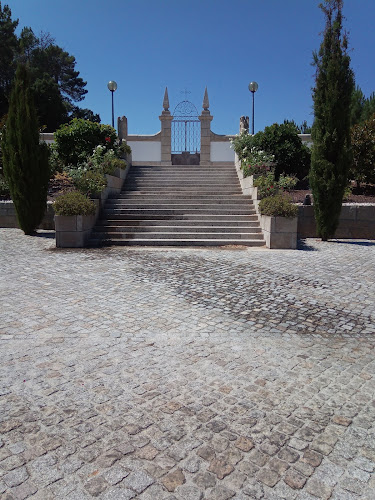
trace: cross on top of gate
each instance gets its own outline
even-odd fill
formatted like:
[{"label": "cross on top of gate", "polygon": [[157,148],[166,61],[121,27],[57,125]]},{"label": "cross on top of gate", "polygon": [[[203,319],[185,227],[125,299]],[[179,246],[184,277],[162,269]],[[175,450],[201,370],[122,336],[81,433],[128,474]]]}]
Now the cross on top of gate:
[{"label": "cross on top of gate", "polygon": [[190,90],[189,92],[185,87],[185,90],[184,91],[180,91],[181,94],[185,94],[185,100],[187,100],[188,94],[191,94]]}]

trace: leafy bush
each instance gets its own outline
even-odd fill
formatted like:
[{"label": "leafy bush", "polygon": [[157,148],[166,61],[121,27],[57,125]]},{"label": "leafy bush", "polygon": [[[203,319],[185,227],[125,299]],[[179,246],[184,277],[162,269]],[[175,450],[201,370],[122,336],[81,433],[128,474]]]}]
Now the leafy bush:
[{"label": "leafy bush", "polygon": [[6,197],[10,197],[10,192],[9,185],[7,181],[2,173],[1,169],[0,172],[0,196]]},{"label": "leafy bush", "polygon": [[276,194],[278,191],[278,186],[275,180],[274,173],[270,172],[267,176],[263,175],[254,179],[253,185],[258,188],[258,198],[261,199]]},{"label": "leafy bush", "polygon": [[243,172],[244,177],[247,177],[252,175],[255,177],[263,176],[264,175],[268,175],[268,172],[272,171],[272,167],[268,165],[264,164],[254,164],[248,163],[248,161],[247,160],[243,160],[241,164],[241,168]]},{"label": "leafy bush", "polygon": [[59,196],[53,204],[54,210],[56,215],[72,216],[75,215],[94,215],[96,211],[95,203],[90,200],[83,194],[77,191],[72,191],[63,194]]},{"label": "leafy bush", "polygon": [[91,170],[95,170],[107,174],[112,175],[118,167],[119,168],[124,169],[126,166],[126,161],[122,160],[117,157],[114,150],[108,150],[104,147],[99,145],[94,149],[93,153],[89,159],[84,164],[84,168]]},{"label": "leafy bush", "polygon": [[83,194],[90,196],[95,196],[99,194],[103,191],[107,185],[107,181],[105,176],[102,172],[93,170],[77,169],[70,169],[68,172],[69,177],[71,178],[76,189]]},{"label": "leafy bush", "polygon": [[292,174],[296,175],[298,179],[302,179],[308,175],[310,167],[310,151],[308,147],[303,144],[298,134],[298,129],[291,123],[278,124],[277,123],[265,128],[264,132],[259,132],[255,135],[258,148],[267,153],[274,155],[274,160],[276,164],[275,173],[275,178],[278,179],[281,173]]},{"label": "leafy bush", "polygon": [[231,146],[234,150],[238,156],[240,160],[247,158],[249,154],[253,148],[257,148],[258,142],[257,135],[250,135],[246,132],[242,132],[241,134],[234,137],[231,141]]},{"label": "leafy bush", "polygon": [[289,176],[284,173],[282,173],[279,178],[278,183],[278,185],[281,189],[286,190],[291,190],[295,188],[297,184],[298,180],[298,178],[294,175],[289,175]]},{"label": "leafy bush", "polygon": [[55,138],[56,150],[61,161],[66,165],[71,165],[76,166],[80,163],[86,161],[87,157],[91,156],[95,147],[99,145],[103,146],[108,150],[118,148],[116,144],[117,135],[115,129],[107,125],[97,123],[82,119],[75,118],[68,124],[62,125],[55,133]]},{"label": "leafy bush", "polygon": [[351,130],[351,139],[353,158],[352,167],[350,171],[350,178],[356,181],[358,185],[362,182],[367,183],[375,183],[375,114],[373,117],[363,123],[353,126]]},{"label": "leafy bush", "polygon": [[292,217],[296,217],[298,213],[298,207],[292,203],[290,198],[282,194],[275,194],[277,195],[267,197],[262,199],[259,204],[259,210],[262,215],[273,216]]}]

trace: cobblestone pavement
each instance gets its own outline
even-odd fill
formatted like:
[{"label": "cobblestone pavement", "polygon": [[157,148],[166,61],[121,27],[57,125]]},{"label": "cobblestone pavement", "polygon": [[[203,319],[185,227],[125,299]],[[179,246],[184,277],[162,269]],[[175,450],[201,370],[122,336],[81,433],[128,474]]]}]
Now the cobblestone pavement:
[{"label": "cobblestone pavement", "polygon": [[81,250],[56,250],[52,232],[39,237],[24,237],[20,230],[0,229],[0,305],[0,495],[2,499],[116,499],[168,500],[329,499],[342,500],[375,499],[375,308],[375,242],[319,242],[307,239],[301,251],[284,251],[225,249],[164,249],[120,248]]}]

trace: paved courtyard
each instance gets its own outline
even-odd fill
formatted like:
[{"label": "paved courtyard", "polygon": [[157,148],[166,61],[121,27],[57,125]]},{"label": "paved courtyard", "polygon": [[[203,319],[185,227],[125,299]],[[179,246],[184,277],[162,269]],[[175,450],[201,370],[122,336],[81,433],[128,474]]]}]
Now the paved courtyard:
[{"label": "paved courtyard", "polygon": [[375,499],[375,242],[338,241],[325,243],[307,239],[300,251],[271,251],[263,249],[168,249],[126,248],[67,250],[54,249],[53,233],[46,232],[38,237],[26,237],[17,229],[0,229],[0,497],[5,500],[36,499],[174,500],[325,499],[346,500]]}]

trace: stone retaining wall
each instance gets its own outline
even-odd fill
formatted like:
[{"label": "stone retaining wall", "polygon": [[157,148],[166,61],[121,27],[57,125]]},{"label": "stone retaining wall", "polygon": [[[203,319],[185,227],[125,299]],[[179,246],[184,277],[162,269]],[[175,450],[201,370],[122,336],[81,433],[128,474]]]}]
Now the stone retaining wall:
[{"label": "stone retaining wall", "polygon": [[[338,227],[335,234],[335,238],[375,239],[375,204],[371,205],[355,205],[343,204]],[[299,206],[298,221],[298,238],[317,237],[316,226],[313,206]]]},{"label": "stone retaining wall", "polygon": [[[0,201],[0,228],[17,228],[18,226],[14,205],[12,201]],[[52,202],[47,202],[47,210],[39,229],[54,230],[54,213],[52,205]]]}]

